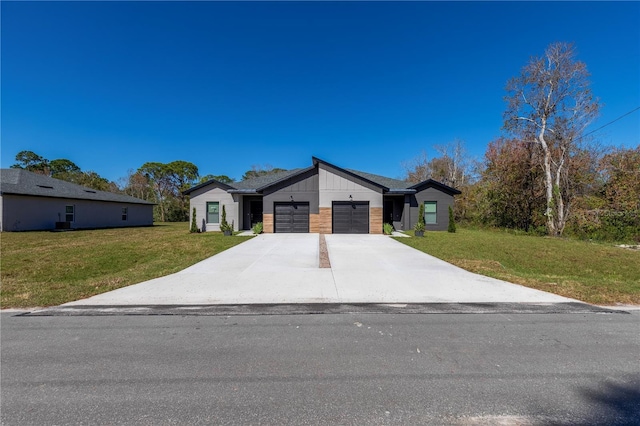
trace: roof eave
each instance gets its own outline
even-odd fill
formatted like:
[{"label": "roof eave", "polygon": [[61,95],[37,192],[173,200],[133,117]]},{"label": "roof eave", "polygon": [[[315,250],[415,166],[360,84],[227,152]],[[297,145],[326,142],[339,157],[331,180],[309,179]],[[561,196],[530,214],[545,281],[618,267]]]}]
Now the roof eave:
[{"label": "roof eave", "polygon": [[258,188],[254,189],[256,190],[254,191],[261,192],[268,188],[278,184],[287,180],[291,178],[295,177],[312,170],[315,169],[315,163],[314,165],[303,169],[295,173],[293,173],[275,181]]},{"label": "roof eave", "polygon": [[256,189],[230,189],[226,191],[231,194],[259,194]]},{"label": "roof eave", "polygon": [[437,187],[445,192],[449,192],[453,195],[457,195],[461,194],[461,191],[432,179],[428,179],[426,180],[411,186],[409,189],[414,189],[416,190],[421,187],[429,185]]},{"label": "roof eave", "polygon": [[226,184],[215,179],[211,179],[207,181],[197,185],[182,192],[183,195],[188,195],[196,190],[197,190],[206,186],[214,183],[218,184],[223,187],[223,189],[227,190],[231,189],[235,189],[233,186]]},{"label": "roof eave", "polygon": [[316,157],[312,157],[312,159],[314,166],[320,163],[327,165],[336,169],[351,176],[366,182],[370,184],[380,188],[384,191],[389,191],[389,188],[385,186],[359,175],[354,173],[350,171],[335,165],[320,159]]},{"label": "roof eave", "polygon": [[400,195],[415,194],[417,191],[415,189],[397,188],[391,188],[384,194],[393,195],[397,194]]}]

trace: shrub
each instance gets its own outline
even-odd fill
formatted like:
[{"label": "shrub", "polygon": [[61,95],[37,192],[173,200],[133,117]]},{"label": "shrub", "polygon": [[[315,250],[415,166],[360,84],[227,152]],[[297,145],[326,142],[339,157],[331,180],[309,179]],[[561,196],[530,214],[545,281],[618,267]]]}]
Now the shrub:
[{"label": "shrub", "polygon": [[190,233],[195,233],[199,232],[199,230],[197,226],[196,213],[196,209],[194,206],[192,214],[192,218],[190,230]]},{"label": "shrub", "polygon": [[448,230],[449,233],[454,233],[456,232],[456,228],[455,219],[452,207],[450,205],[448,208],[449,217]]},{"label": "shrub", "polygon": [[384,234],[389,235],[391,235],[393,231],[393,227],[392,224],[388,223],[384,223],[383,226],[383,230]]},{"label": "shrub", "polygon": [[226,212],[225,205],[223,205],[222,208],[222,217],[220,223],[220,230],[223,232],[228,231],[232,232],[233,230],[233,226],[228,223],[226,219]]},{"label": "shrub", "polygon": [[257,222],[252,228],[253,233],[257,235],[262,233],[263,231],[263,223],[261,222]]},{"label": "shrub", "polygon": [[414,231],[420,232],[424,232],[426,228],[426,226],[424,216],[425,216],[424,209],[424,203],[421,203],[419,207],[418,217],[418,221],[416,223],[414,227]]}]

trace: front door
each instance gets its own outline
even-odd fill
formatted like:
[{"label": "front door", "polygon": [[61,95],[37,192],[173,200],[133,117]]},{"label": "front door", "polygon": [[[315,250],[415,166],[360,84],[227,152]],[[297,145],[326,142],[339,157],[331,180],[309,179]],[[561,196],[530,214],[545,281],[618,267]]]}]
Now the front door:
[{"label": "front door", "polygon": [[255,201],[250,201],[250,220],[252,229],[255,224],[263,221],[263,200],[257,200]]},{"label": "front door", "polygon": [[393,200],[389,199],[385,199],[387,200],[384,200],[383,209],[383,223],[388,223],[393,224],[394,219],[393,216],[394,205]]}]

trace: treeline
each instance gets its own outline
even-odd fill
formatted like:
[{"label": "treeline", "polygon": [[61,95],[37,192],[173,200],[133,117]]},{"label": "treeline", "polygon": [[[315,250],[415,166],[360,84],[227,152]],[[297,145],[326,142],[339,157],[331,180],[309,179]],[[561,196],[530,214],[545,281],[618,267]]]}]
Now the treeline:
[{"label": "treeline", "polygon": [[[156,204],[154,208],[154,221],[171,222],[189,221],[189,200],[188,196],[183,195],[183,191],[199,183],[215,179],[223,183],[233,183],[233,179],[225,175],[210,175],[200,176],[198,167],[192,163],[180,160],[167,163],[153,162],[146,162],[136,170],[129,171],[128,175],[115,182],[102,177],[94,171],[84,171],[75,163],[67,159],[60,159],[50,160],[32,151],[21,151],[15,156],[16,163],[10,167],[23,169],[98,190],[124,194],[152,202]],[[242,175],[242,180],[247,179],[271,173],[275,173],[283,170],[266,165],[262,166],[255,165]]]},{"label": "treeline", "polygon": [[[431,178],[461,190],[463,194],[456,196],[454,209],[456,221],[474,226],[485,226],[515,229],[538,235],[550,234],[547,227],[545,189],[542,180],[543,171],[539,164],[540,160],[534,146],[521,140],[501,138],[490,143],[482,159],[478,161],[467,154],[463,142],[458,140],[443,146],[434,147],[435,155],[432,159],[424,153],[404,164],[406,180],[416,183]],[[640,242],[640,146],[633,148],[594,148],[584,149],[570,157],[570,171],[567,175],[566,198],[567,222],[562,234],[585,239]]]},{"label": "treeline", "polygon": [[455,211],[457,220],[476,225],[495,226],[554,236],[568,235],[597,240],[640,241],[640,148],[616,148],[600,146],[583,131],[599,111],[599,102],[591,93],[585,64],[576,60],[572,45],[557,43],[549,46],[542,57],[532,59],[522,70],[521,74],[507,83],[507,108],[504,114],[504,136],[490,142],[482,160],[473,162],[465,153],[464,144],[459,140],[436,148],[437,156],[430,161],[424,153],[405,165],[407,180],[418,181],[430,177],[461,190],[462,194],[456,198]]}]

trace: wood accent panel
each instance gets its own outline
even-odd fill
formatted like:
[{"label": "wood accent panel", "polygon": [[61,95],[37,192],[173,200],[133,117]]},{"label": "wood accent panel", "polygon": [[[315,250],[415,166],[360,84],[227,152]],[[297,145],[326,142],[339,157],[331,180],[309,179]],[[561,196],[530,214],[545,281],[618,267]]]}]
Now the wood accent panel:
[{"label": "wood accent panel", "polygon": [[320,215],[318,214],[309,214],[309,232],[312,233],[319,233],[320,231]]},{"label": "wood accent panel", "polygon": [[370,207],[370,234],[383,234],[383,207]]},{"label": "wood accent panel", "polygon": [[319,207],[319,232],[323,234],[332,234],[332,207]]},{"label": "wood accent panel", "polygon": [[274,215],[272,214],[263,214],[263,232],[266,233],[273,233],[274,231]]}]

